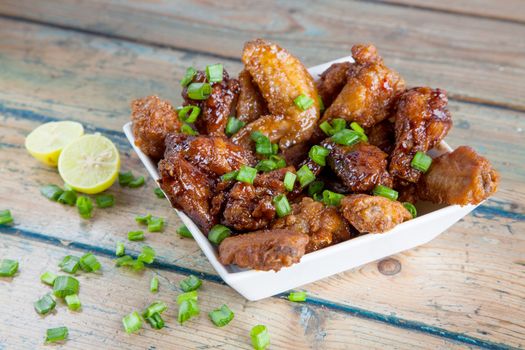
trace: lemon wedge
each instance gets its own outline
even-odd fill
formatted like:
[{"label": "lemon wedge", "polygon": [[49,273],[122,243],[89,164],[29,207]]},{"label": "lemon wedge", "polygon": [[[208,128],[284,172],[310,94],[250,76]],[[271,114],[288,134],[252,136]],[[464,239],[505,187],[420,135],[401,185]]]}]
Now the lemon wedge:
[{"label": "lemon wedge", "polygon": [[45,164],[52,166],[57,166],[59,156],[63,148],[72,141],[78,138],[84,134],[83,126],[80,123],[71,121],[62,121],[58,122],[50,122],[39,126],[32,131],[25,139],[25,147],[32,156]]},{"label": "lemon wedge", "polygon": [[107,138],[98,134],[85,135],[71,142],[63,149],[58,161],[58,171],[65,183],[75,190],[81,192],[89,194],[93,194],[101,192],[110,187],[117,179],[120,166],[120,159],[118,151],[115,145]]}]

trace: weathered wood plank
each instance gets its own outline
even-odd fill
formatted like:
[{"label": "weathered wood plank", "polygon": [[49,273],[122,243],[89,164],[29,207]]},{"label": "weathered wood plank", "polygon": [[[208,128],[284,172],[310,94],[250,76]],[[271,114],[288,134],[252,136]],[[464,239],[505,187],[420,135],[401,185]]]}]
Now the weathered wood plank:
[{"label": "weathered wood plank", "polygon": [[525,37],[525,25],[419,9],[386,5],[374,2],[333,1],[328,4],[316,1],[260,2],[231,1],[211,3],[207,1],[187,1],[147,3],[136,1],[37,1],[6,0],[0,3],[0,13],[123,38],[218,55],[222,57],[238,59],[244,42],[255,37],[265,37],[278,42],[305,60],[309,65],[347,55],[353,43],[371,42],[377,45],[389,64],[400,71],[411,85],[428,85],[446,87],[454,98],[498,104],[525,110],[525,88],[521,82],[525,71],[525,41],[517,39]]},{"label": "weathered wood plank", "polygon": [[[251,349],[249,331],[255,324],[266,324],[271,336],[272,349],[338,349],[359,348],[382,349],[386,346],[404,349],[431,347],[435,349],[453,349],[466,347],[454,342],[373,322],[322,308],[275,299],[258,302],[246,302],[226,286],[206,281],[199,291],[199,304],[202,314],[181,326],[177,322],[177,306],[174,299],[181,292],[177,283],[186,276],[167,271],[148,269],[141,274],[115,268],[110,258],[98,257],[103,266],[103,274],[79,274],[80,288],[81,312],[70,312],[63,302],[57,302],[56,311],[45,317],[39,316],[33,309],[33,302],[51,290],[40,282],[39,277],[45,271],[58,272],[57,264],[63,256],[70,254],[79,256],[84,253],[36,242],[2,235],[0,239],[0,256],[20,260],[20,269],[15,278],[0,278],[0,298],[2,313],[0,320],[0,348],[11,349],[29,349],[42,348],[45,329],[60,326],[69,327],[69,340],[63,345],[56,348],[79,349],[93,348],[110,349],[163,349],[167,348],[188,349],[198,348]],[[123,316],[135,310],[139,312],[155,300],[162,300],[168,304],[168,310],[163,314],[167,327],[159,331],[153,330],[146,324],[139,334],[127,335],[123,330],[121,320]],[[209,320],[206,313],[226,303],[235,313],[235,319],[227,326],[217,329]],[[160,281],[159,294],[149,293],[149,280],[156,274]]]},{"label": "weathered wood plank", "polygon": [[[175,218],[166,202],[156,199],[151,192],[153,186],[136,190],[121,190],[118,185],[112,188],[121,204],[107,211],[98,211],[94,220],[84,223],[73,210],[49,202],[38,194],[40,184],[60,181],[56,172],[39,165],[26,154],[22,146],[24,136],[45,117],[81,120],[91,125],[102,125],[124,152],[123,168],[141,171],[142,167],[134,155],[130,156],[121,135],[116,132],[127,119],[129,97],[156,92],[175,100],[178,93],[177,81],[183,69],[193,60],[200,65],[215,59],[187,57],[172,50],[152,49],[143,46],[70,33],[32,25],[12,23],[15,34],[0,36],[2,50],[0,65],[9,69],[0,71],[0,106],[3,117],[0,129],[1,154],[7,165],[1,169],[0,176],[6,180],[0,187],[0,198],[7,203],[14,191],[20,195],[13,204],[13,211],[17,216],[17,229],[39,231],[66,240],[73,240],[112,249],[116,240],[122,240],[126,232],[134,227],[133,216],[148,211],[160,216],[169,216],[168,233],[148,235],[148,240],[158,251],[163,261],[208,272],[212,270],[193,242],[174,238]],[[452,103],[456,126],[448,140],[454,145],[465,143],[472,144],[497,164],[504,177],[502,188],[495,201],[489,201],[487,209],[467,218],[432,243],[397,256],[403,267],[396,276],[387,276],[380,274],[375,263],[306,287],[313,295],[345,305],[359,307],[387,314],[394,310],[400,317],[442,327],[472,336],[518,346],[523,344],[523,297],[517,277],[524,272],[519,252],[523,250],[523,216],[524,193],[521,184],[523,177],[523,155],[520,149],[524,119],[522,113],[462,103]],[[74,65],[86,57],[92,57],[87,66]],[[505,304],[517,305],[510,310],[501,311]],[[173,69],[174,78],[161,73]],[[26,210],[33,207],[37,200],[39,211]],[[393,280],[399,288],[391,292]],[[492,213],[501,214],[492,218],[486,217]],[[446,276],[443,271],[454,271]]]},{"label": "weathered wood plank", "polygon": [[380,2],[392,4],[396,4],[455,13],[463,14],[473,16],[477,16],[508,21],[514,21],[520,23],[525,23],[525,9],[523,1],[519,0],[492,1],[490,0],[462,0],[450,1],[428,0],[379,0]]}]

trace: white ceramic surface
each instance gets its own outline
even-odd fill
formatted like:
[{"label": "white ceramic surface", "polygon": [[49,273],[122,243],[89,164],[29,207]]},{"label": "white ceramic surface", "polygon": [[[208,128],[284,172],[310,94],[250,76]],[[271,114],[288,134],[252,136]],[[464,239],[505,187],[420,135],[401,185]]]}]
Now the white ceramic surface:
[{"label": "white ceramic surface", "polygon": [[[406,250],[428,242],[436,237],[474,209],[476,205],[458,206],[438,206],[427,203],[418,203],[417,207],[419,215],[417,218],[398,225],[391,231],[381,234],[367,234],[305,255],[298,264],[282,269],[278,272],[270,272],[241,269],[235,266],[225,266],[219,262],[216,249],[188,216],[181,211],[175,209],[176,213],[191,232],[195,240],[214,268],[224,281],[248,300],[259,300],[321,279]],[[155,163],[134,144],[134,139],[131,129],[131,123],[127,123],[123,128],[128,139],[149,173],[154,180],[159,179],[159,174]],[[352,61],[352,57],[344,57],[337,60],[310,68],[309,72],[315,78],[334,62]],[[438,147],[430,152],[433,157],[452,149],[443,141]]]}]

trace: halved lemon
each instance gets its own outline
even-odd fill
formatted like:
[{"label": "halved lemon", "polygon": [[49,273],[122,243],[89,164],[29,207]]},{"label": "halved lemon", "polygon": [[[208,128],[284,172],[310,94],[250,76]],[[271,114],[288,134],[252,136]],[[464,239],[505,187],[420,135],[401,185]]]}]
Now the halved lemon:
[{"label": "halved lemon", "polygon": [[78,138],[84,134],[83,126],[80,123],[71,121],[62,121],[58,122],[50,122],[39,126],[32,131],[25,139],[25,147],[32,156],[38,160],[50,166],[57,166],[59,156],[63,148],[72,141]]},{"label": "halved lemon", "polygon": [[120,166],[120,159],[118,151],[115,145],[107,138],[98,134],[85,135],[71,142],[63,149],[58,161],[58,171],[65,183],[75,190],[83,193],[92,194],[102,192],[111,186],[117,178]]}]

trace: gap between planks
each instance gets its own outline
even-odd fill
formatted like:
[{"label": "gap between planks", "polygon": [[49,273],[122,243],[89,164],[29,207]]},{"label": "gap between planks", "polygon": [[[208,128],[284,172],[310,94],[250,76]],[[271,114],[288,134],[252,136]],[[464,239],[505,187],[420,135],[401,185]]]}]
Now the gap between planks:
[{"label": "gap between planks", "polygon": [[[333,311],[352,315],[356,317],[379,322],[387,324],[391,326],[422,333],[455,341],[461,343],[477,346],[485,349],[498,350],[519,349],[505,344],[493,342],[465,335],[461,333],[451,331],[438,327],[428,325],[424,323],[408,320],[391,315],[387,315],[353,306],[340,304],[323,299],[312,297],[308,297],[304,303],[313,306],[322,307]],[[73,241],[66,241],[36,232],[19,229],[9,226],[2,226],[0,229],[0,234],[15,236],[48,244],[84,252],[91,252],[97,255],[109,258],[115,258],[115,252],[109,249],[79,242]],[[226,285],[219,276],[208,273],[201,272],[166,262],[159,262],[157,261],[149,265],[153,268],[169,271],[184,275],[196,275],[205,280],[211,282]],[[272,298],[287,299],[287,293],[281,293]],[[131,252],[127,254],[137,258],[138,252]]]},{"label": "gap between planks", "polygon": [[[37,19],[27,18],[19,16],[3,14],[0,13],[0,19],[12,20],[31,24],[45,26],[51,28],[104,38],[110,40],[116,40],[163,49],[175,50],[189,54],[204,55],[210,57],[237,63],[241,62],[240,58],[219,54],[204,50],[191,49],[170,44],[163,44],[143,39],[139,39],[124,35],[106,33],[99,31],[80,28],[45,21]],[[502,103],[481,98],[471,97],[465,95],[448,92],[448,96],[449,100],[457,101],[482,106],[494,107],[510,111],[521,112],[525,112],[525,106]],[[397,4],[372,0],[358,0],[358,1],[367,3],[379,3],[399,7],[412,7],[417,9],[430,10],[437,12],[442,12],[449,13],[449,12],[426,8],[426,7],[411,6],[402,4]],[[452,14],[463,15],[462,13],[450,12]],[[482,16],[468,16],[474,17],[485,18]],[[521,21],[517,24],[523,24]]]}]

